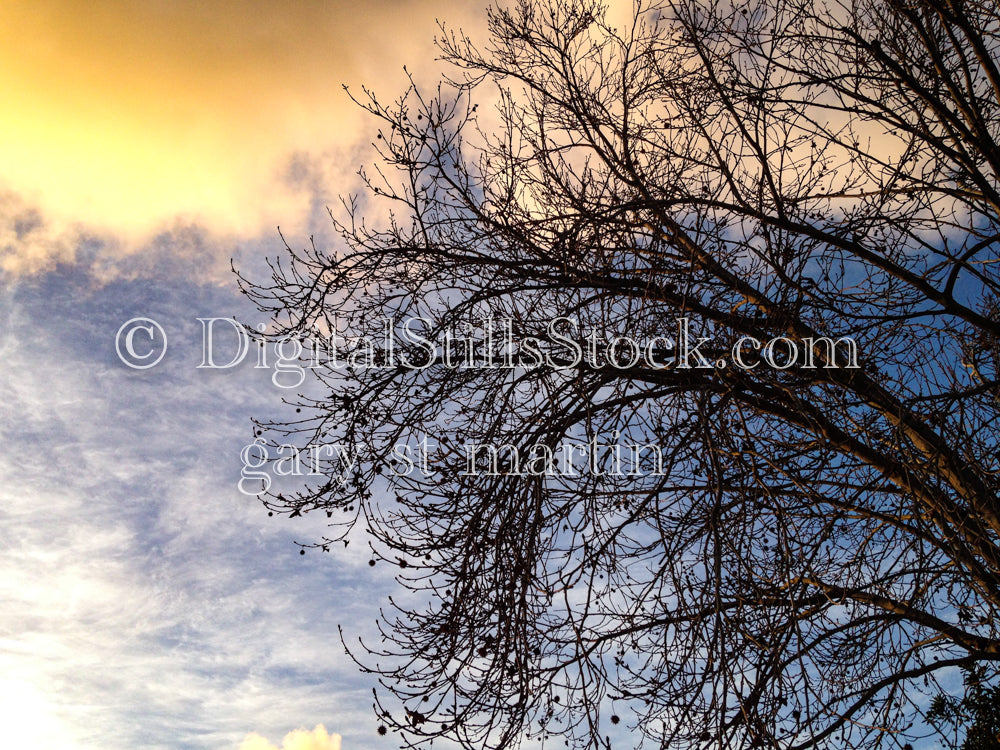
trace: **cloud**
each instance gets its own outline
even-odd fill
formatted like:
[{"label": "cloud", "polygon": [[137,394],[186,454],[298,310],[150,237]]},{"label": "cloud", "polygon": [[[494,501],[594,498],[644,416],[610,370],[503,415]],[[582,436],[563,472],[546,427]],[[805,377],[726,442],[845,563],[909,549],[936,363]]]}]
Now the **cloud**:
[{"label": "cloud", "polygon": [[311,732],[301,729],[290,732],[284,738],[280,749],[258,734],[250,734],[241,744],[238,750],[341,750],[341,737],[336,734],[329,735],[321,723]]},{"label": "cloud", "polygon": [[[349,100],[342,87],[368,85],[392,99],[405,85],[401,66],[420,68],[433,59],[434,15],[441,7],[429,0],[355,2],[320,0],[195,2],[147,3],[113,0],[96,5],[78,0],[36,0],[0,4],[0,181],[0,193],[14,193],[46,219],[52,237],[33,236],[15,243],[0,237],[0,267],[16,273],[34,272],[73,257],[59,227],[82,227],[88,234],[117,239],[115,252],[128,255],[177,225],[193,226],[231,246],[235,238],[254,238],[279,226],[290,231],[304,231],[313,214],[316,185],[301,178],[303,158],[320,160],[330,153],[351,152],[350,168],[324,177],[332,195],[352,190],[352,174],[363,161],[353,150],[369,140],[362,111]],[[472,7],[459,4],[448,16],[465,14]]]},{"label": "cloud", "polygon": [[53,226],[36,207],[29,204],[20,196],[10,191],[0,191],[0,273],[18,275],[46,270],[57,263],[73,262],[76,256],[76,248],[81,239],[75,230],[66,226]]},{"label": "cloud", "polygon": [[[200,327],[194,317],[244,315],[243,299],[230,290],[168,278],[123,280],[99,286],[75,267],[18,281],[0,290],[0,348],[6,369],[0,384],[0,431],[14,448],[0,454],[0,593],[6,605],[0,612],[0,712],[9,746],[89,750],[237,748],[249,729],[277,739],[294,726],[315,726],[318,717],[337,715],[339,732],[353,745],[370,727],[370,693],[337,643],[337,621],[355,622],[355,634],[376,616],[380,595],[359,546],[301,557],[291,539],[316,539],[325,529],[325,518],[305,517],[296,525],[269,518],[258,501],[238,494],[239,450],[250,439],[249,416],[266,414],[283,395],[270,384],[269,373],[249,366],[229,372],[199,371]],[[170,349],[160,368],[131,372],[116,359],[113,336],[121,323],[137,314],[157,318],[171,335]]]}]

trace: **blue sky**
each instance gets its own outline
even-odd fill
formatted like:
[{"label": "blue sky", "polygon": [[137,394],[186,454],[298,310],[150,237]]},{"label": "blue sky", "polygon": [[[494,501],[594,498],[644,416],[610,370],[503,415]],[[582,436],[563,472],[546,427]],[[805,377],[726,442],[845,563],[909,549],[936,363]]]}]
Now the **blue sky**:
[{"label": "blue sky", "polygon": [[[302,555],[296,543],[318,540],[325,530],[325,517],[269,517],[261,502],[238,491],[241,450],[253,440],[251,419],[288,418],[285,392],[251,361],[227,371],[201,370],[202,318],[260,319],[237,290],[229,259],[250,276],[264,279],[264,258],[283,252],[277,225],[292,245],[334,246],[325,209],[361,187],[354,172],[371,160],[374,131],[341,89],[366,85],[390,100],[405,88],[404,63],[419,81],[434,81],[436,17],[483,38],[484,0],[375,0],[361,4],[342,1],[128,0],[11,0],[0,4],[0,428],[0,736],[0,746],[34,750],[354,750],[398,747],[395,737],[379,737],[371,703],[375,678],[361,674],[341,646],[338,624],[353,638],[373,634],[377,613],[394,589],[391,570],[370,566],[363,539]],[[167,351],[159,365],[142,371],[123,364],[114,346],[120,326],[137,317],[153,318],[168,335]]]},{"label": "blue sky", "polygon": [[[0,600],[0,746],[40,750],[131,750],[138,748],[245,750],[329,750],[359,748],[395,747],[393,737],[379,738],[371,704],[372,684],[345,655],[336,626],[356,637],[369,632],[392,586],[389,570],[368,568],[364,543],[303,556],[295,542],[316,540],[326,528],[320,518],[270,518],[258,500],[237,491],[241,449],[252,440],[251,419],[282,415],[284,392],[250,364],[226,372],[201,369],[201,317],[254,317],[229,271],[230,258],[252,274],[282,249],[277,224],[292,242],[328,241],[326,206],[358,186],[353,173],[369,159],[364,121],[340,87],[366,84],[393,96],[404,86],[403,64],[418,72],[432,68],[437,14],[459,24],[481,18],[484,3],[381,0],[363,5],[337,2],[110,2],[97,5],[69,0],[13,0],[0,6],[0,92],[6,104],[0,118],[0,436]],[[116,355],[115,336],[121,324],[138,315],[155,319],[168,334],[167,353],[155,369],[131,370]]]},{"label": "blue sky", "polygon": [[[138,278],[97,284],[85,267],[66,267],[7,285],[0,297],[3,324],[0,345],[5,364],[0,425],[7,448],[0,459],[5,481],[0,492],[0,584],[6,604],[0,617],[0,716],[20,748],[235,748],[251,730],[276,740],[292,729],[320,724],[353,740],[346,747],[376,747],[369,688],[343,653],[335,626],[343,621],[364,631],[390,585],[369,568],[362,547],[301,556],[293,540],[315,538],[323,527],[310,519],[270,519],[258,501],[237,491],[240,449],[252,439],[251,418],[280,413],[282,392],[250,365],[223,372],[198,369],[202,336],[196,317],[225,317],[249,312],[231,288],[183,278]],[[158,367],[143,371],[128,369],[115,354],[115,333],[122,322],[137,315],[152,317],[169,333],[168,351]]]}]

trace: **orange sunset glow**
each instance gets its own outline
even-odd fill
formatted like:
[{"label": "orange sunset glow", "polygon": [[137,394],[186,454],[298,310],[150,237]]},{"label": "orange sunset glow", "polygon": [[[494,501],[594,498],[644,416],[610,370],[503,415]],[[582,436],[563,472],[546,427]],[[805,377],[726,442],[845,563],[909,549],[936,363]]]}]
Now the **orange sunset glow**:
[{"label": "orange sunset glow", "polygon": [[[360,4],[301,0],[286,3],[165,1],[85,3],[72,0],[17,1],[0,3],[0,191],[17,194],[56,226],[79,224],[133,244],[176,222],[194,223],[215,233],[248,236],[279,224],[295,227],[309,204],[300,186],[286,176],[293,153],[315,157],[358,142],[362,119],[341,88],[346,83],[357,89],[387,79],[390,95],[400,89],[406,49],[414,50],[413,59],[427,60],[435,27],[429,5],[388,1]],[[422,30],[421,36],[398,37],[399,29]]]}]

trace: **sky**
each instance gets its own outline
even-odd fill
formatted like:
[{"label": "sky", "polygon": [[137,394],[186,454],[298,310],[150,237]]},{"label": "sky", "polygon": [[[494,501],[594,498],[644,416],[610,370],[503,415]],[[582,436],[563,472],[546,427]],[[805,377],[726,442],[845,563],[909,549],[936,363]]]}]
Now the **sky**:
[{"label": "sky", "polygon": [[[371,126],[342,90],[367,85],[391,99],[405,87],[404,64],[419,78],[434,79],[435,18],[472,31],[483,23],[485,4],[478,1],[381,0],[357,2],[162,0],[104,1],[4,0],[0,9],[0,437],[0,663],[0,746],[34,750],[272,750],[321,750],[396,747],[396,739],[379,737],[371,706],[371,683],[343,653],[337,624],[355,636],[368,632],[392,587],[390,572],[368,567],[363,546],[301,555],[295,542],[317,539],[325,529],[319,518],[270,518],[257,499],[239,492],[240,452],[252,439],[251,419],[281,416],[283,391],[250,362],[225,370],[200,369],[203,318],[253,318],[229,271],[230,259],[252,274],[282,249],[278,226],[290,242],[329,241],[326,206],[358,187],[354,171],[371,159]],[[132,368],[120,357],[128,320],[147,319],[132,336],[137,365],[166,337],[165,355],[154,367]]]},{"label": "sky", "polygon": [[[271,518],[258,500],[239,491],[241,452],[253,440],[252,418],[287,417],[283,391],[251,359],[230,369],[201,369],[203,318],[256,319],[230,271],[230,261],[253,278],[284,248],[277,227],[292,245],[333,245],[326,208],[360,187],[355,171],[371,161],[375,127],[343,91],[366,86],[390,100],[407,85],[403,65],[420,81],[436,82],[436,18],[483,39],[486,0],[100,0],[0,0],[0,442],[0,666],[0,747],[33,750],[373,750],[398,747],[398,738],[379,736],[371,704],[373,683],[343,652],[338,625],[352,638],[373,633],[378,610],[394,590],[391,571],[369,565],[363,544],[300,555],[298,544],[322,537],[325,518]],[[131,329],[136,357],[121,356]],[[154,347],[164,348],[163,359],[149,367]]]}]

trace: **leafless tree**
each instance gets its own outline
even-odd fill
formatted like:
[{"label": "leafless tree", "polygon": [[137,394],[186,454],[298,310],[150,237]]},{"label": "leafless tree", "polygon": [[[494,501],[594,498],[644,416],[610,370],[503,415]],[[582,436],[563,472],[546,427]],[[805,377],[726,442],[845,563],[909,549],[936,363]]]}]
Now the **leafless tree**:
[{"label": "leafless tree", "polygon": [[[367,189],[332,213],[341,241],[334,247],[285,248],[270,280],[244,280],[244,290],[275,319],[274,335],[300,337],[313,375],[288,422],[264,425],[268,447],[289,443],[316,459],[320,473],[265,498],[273,512],[331,514],[330,544],[348,533],[370,533],[374,564],[399,566],[399,589],[380,621],[382,639],[351,651],[380,680],[375,705],[386,726],[414,745],[445,735],[469,747],[512,748],[532,736],[580,747],[900,747],[927,730],[919,719],[947,670],[976,664],[992,673],[1000,657],[1000,509],[998,501],[998,229],[1000,225],[1000,15],[995,4],[968,0],[664,0],[636,6],[629,24],[615,26],[592,0],[523,0],[490,12],[485,44],[444,28],[438,45],[453,74],[430,94],[415,84],[389,105],[370,92],[356,99],[375,119],[376,164],[362,173]],[[350,445],[350,456],[307,446]]]}]

